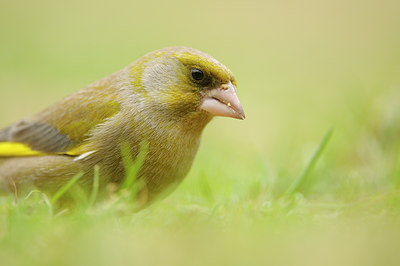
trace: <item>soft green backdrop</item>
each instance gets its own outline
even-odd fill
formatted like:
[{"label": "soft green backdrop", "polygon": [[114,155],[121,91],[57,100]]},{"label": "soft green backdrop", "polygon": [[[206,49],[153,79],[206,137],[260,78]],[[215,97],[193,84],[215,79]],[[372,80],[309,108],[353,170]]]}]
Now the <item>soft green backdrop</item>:
[{"label": "soft green backdrop", "polygon": [[[137,215],[122,215],[124,222],[105,212],[95,211],[102,219],[85,214],[61,218],[30,213],[25,209],[20,213],[11,206],[0,208],[0,260],[8,262],[3,265],[25,264],[124,265],[141,264],[211,265],[259,263],[265,261],[276,263],[351,265],[385,265],[384,261],[393,262],[397,252],[391,250],[400,240],[397,218],[400,214],[398,192],[400,176],[399,158],[400,140],[400,2],[387,0],[381,1],[208,1],[105,1],[12,1],[0,0],[0,127],[36,112],[98,79],[117,71],[147,52],[167,46],[185,45],[207,52],[228,66],[235,74],[239,83],[238,92],[247,117],[244,121],[217,117],[206,129],[201,147],[193,169],[182,185],[166,200]],[[334,129],[333,136],[312,174],[305,190],[295,196],[295,203],[289,203],[280,196],[302,172],[324,134],[330,128]],[[379,230],[373,241],[368,241],[371,234]]]}]

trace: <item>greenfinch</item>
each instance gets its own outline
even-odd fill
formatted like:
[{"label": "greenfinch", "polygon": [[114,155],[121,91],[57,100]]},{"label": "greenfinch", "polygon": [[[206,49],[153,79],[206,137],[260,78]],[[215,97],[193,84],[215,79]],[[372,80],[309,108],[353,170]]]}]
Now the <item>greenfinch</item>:
[{"label": "greenfinch", "polygon": [[120,185],[126,174],[121,146],[124,142],[129,148],[132,158],[137,157],[143,143],[147,143],[147,152],[136,178],[144,184],[141,189],[149,202],[168,188],[176,186],[187,175],[199,146],[202,130],[214,116],[223,116],[244,119],[245,115],[236,93],[237,82],[231,71],[225,66],[209,55],[189,47],[169,47],[146,54],[127,67],[88,86],[37,114],[24,119],[0,130],[0,180],[2,190],[15,193],[21,193],[33,187],[50,193],[56,191],[79,173],[84,173],[79,182],[82,186],[90,188],[92,184],[94,167],[98,165],[101,188],[110,183]]}]

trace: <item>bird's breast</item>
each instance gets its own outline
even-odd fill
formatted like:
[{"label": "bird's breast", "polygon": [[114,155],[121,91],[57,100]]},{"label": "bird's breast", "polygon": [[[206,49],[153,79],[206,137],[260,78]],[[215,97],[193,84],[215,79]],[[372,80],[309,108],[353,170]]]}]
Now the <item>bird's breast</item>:
[{"label": "bird's breast", "polygon": [[[90,165],[98,164],[105,169],[105,173],[110,177],[112,182],[121,183],[125,175],[125,171],[123,161],[121,156],[116,156],[116,154],[121,155],[121,143],[128,144],[131,150],[133,160],[138,154],[141,147],[141,143],[148,142],[148,148],[146,157],[137,178],[144,181],[149,197],[153,198],[163,192],[169,187],[179,184],[189,171],[199,146],[201,133],[205,125],[208,120],[205,120],[204,124],[197,127],[189,126],[173,121],[164,121],[158,117],[157,119],[148,119],[151,115],[143,115],[143,113],[135,113],[133,120],[124,119],[128,115],[110,120],[99,127],[92,135],[92,142],[95,143],[93,149],[97,151],[91,155],[92,161]],[[125,121],[125,123],[121,123],[117,121]]]},{"label": "bird's breast", "polygon": [[178,137],[166,139],[164,138],[154,139],[149,141],[149,148],[147,156],[140,172],[140,177],[145,181],[150,196],[157,195],[170,187],[175,186],[180,183],[187,174],[192,164],[198,149],[200,141],[200,137],[194,137],[182,135]]}]

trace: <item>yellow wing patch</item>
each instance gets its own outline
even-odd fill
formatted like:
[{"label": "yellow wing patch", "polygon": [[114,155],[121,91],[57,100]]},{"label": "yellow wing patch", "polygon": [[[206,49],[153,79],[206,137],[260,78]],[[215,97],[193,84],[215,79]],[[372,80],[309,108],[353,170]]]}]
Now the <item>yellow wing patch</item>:
[{"label": "yellow wing patch", "polygon": [[32,150],[30,147],[24,144],[16,142],[0,142],[0,157],[5,157],[26,156],[36,156],[45,155],[45,153],[40,152]]},{"label": "yellow wing patch", "polygon": [[69,150],[65,153],[63,154],[66,154],[70,156],[77,156],[89,151],[91,151],[87,149],[87,145],[81,145],[79,146],[78,146]]},{"label": "yellow wing patch", "polygon": [[[38,151],[33,150],[28,146],[22,143],[14,142],[0,142],[0,157],[8,157],[29,156],[41,156],[45,155],[54,154],[54,153],[45,153]],[[77,156],[85,152],[85,145],[83,145],[75,148],[71,150],[66,152],[56,153],[55,154],[61,155],[64,154],[71,156]]]}]

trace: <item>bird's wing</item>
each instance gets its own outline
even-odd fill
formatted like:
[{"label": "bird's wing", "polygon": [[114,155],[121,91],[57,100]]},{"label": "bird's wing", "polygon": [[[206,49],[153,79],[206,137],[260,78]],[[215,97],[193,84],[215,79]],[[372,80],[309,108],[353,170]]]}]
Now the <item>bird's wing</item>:
[{"label": "bird's wing", "polygon": [[109,84],[109,80],[104,79],[76,93],[53,106],[36,115],[18,122],[0,131],[0,157],[37,155],[50,154],[59,154],[78,155],[84,152],[85,141],[94,127],[104,122],[115,114],[120,111],[120,105],[115,98],[115,88]]},{"label": "bird's wing", "polygon": [[40,121],[32,121],[22,120],[0,131],[0,156],[19,156],[36,155],[58,153],[66,153],[69,146],[74,144],[67,134],[63,134],[56,129],[53,125]]}]

